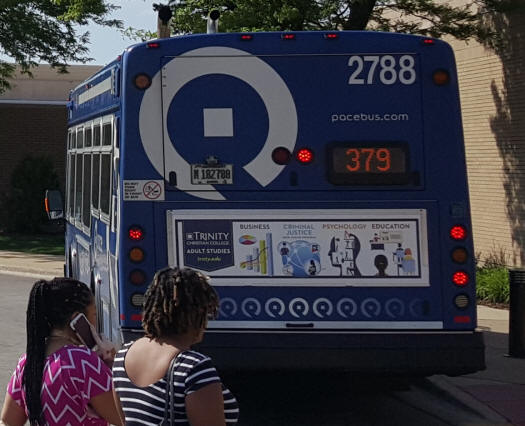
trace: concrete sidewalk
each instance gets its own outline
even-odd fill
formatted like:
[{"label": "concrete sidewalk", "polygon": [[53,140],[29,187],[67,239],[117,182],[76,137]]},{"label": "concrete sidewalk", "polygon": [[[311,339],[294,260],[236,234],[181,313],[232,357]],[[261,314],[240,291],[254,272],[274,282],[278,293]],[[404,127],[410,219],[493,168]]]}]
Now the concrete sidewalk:
[{"label": "concrete sidewalk", "polygon": [[[487,369],[478,373],[457,377],[439,376],[431,376],[430,381],[439,388],[479,414],[483,421],[475,424],[479,426],[484,425],[505,425],[525,426],[525,359],[508,357],[509,311],[504,309],[495,309],[484,306],[478,306],[478,327],[484,331]],[[36,278],[49,278],[63,275],[63,268],[64,260],[63,256],[31,255],[16,252],[0,251],[0,273],[29,276]]]},{"label": "concrete sidewalk", "polygon": [[486,363],[486,370],[472,374],[457,377],[435,376],[429,378],[432,382],[478,412],[491,422],[482,424],[490,425],[511,424],[517,426],[525,426],[525,358],[514,358],[508,356],[509,330],[509,311],[505,309],[494,309],[489,307],[478,305],[478,327],[484,331]]},{"label": "concrete sidewalk", "polygon": [[17,275],[47,279],[64,275],[64,256],[31,254],[9,251],[0,251],[0,273],[7,273]]}]

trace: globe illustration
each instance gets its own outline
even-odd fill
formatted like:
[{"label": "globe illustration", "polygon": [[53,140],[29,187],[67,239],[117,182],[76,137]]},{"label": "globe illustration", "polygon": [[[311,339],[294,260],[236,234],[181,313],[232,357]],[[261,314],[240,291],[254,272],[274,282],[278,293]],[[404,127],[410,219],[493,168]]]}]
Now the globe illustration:
[{"label": "globe illustration", "polygon": [[310,242],[300,240],[289,243],[289,252],[285,260],[283,257],[283,273],[287,275],[291,275],[295,277],[305,277],[319,275],[321,271],[319,248],[317,244],[313,244]]}]

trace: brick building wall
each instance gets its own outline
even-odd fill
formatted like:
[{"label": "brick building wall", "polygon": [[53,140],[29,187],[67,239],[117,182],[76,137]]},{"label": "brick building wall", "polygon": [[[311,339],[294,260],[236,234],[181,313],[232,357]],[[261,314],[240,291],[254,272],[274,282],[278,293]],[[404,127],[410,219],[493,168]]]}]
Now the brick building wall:
[{"label": "brick building wall", "polygon": [[68,74],[59,74],[47,65],[40,65],[33,70],[34,78],[17,72],[10,81],[11,89],[0,95],[0,194],[8,194],[10,190],[12,172],[22,159],[29,155],[36,156],[46,156],[50,158],[58,175],[62,191],[65,185],[65,148],[67,129],[67,118],[66,101],[71,90],[102,67],[96,66],[70,66]]},{"label": "brick building wall", "polygon": [[490,256],[503,254],[508,265],[525,266],[525,55],[525,12],[486,18],[501,35],[505,43],[501,48],[489,48],[472,41],[465,43],[448,39],[455,51],[459,78],[473,226],[475,250],[482,260]]},{"label": "brick building wall", "polygon": [[65,172],[65,144],[67,124],[66,105],[17,104],[7,104],[0,104],[0,193],[4,194],[9,192],[12,172],[18,163],[28,155],[51,157],[61,182],[64,182]]}]

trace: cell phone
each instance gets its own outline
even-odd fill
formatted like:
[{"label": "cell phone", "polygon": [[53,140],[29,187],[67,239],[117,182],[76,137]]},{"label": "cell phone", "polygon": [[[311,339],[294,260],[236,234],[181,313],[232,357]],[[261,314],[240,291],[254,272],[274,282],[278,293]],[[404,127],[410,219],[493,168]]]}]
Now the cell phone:
[{"label": "cell phone", "polygon": [[91,349],[92,349],[98,344],[92,334],[90,325],[91,325],[86,317],[83,313],[79,313],[70,323],[70,327],[76,334],[84,345]]}]

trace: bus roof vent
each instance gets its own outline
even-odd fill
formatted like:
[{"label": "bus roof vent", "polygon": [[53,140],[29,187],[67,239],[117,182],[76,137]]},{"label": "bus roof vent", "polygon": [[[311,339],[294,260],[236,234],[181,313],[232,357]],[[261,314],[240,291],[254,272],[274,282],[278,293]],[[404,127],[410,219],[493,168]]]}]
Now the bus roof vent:
[{"label": "bus roof vent", "polygon": [[220,14],[219,10],[212,10],[209,15],[207,19],[207,33],[209,34],[218,32],[218,21]]},{"label": "bus roof vent", "polygon": [[173,15],[170,5],[158,4],[154,3],[153,6],[154,11],[157,11],[158,15],[157,26],[157,38],[161,39],[162,38],[170,38],[170,31],[169,24],[171,19]]}]

